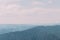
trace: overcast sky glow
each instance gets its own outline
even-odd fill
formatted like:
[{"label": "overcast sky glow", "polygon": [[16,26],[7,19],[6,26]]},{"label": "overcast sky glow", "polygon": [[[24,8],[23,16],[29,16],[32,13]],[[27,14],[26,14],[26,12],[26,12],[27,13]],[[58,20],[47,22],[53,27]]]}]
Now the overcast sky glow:
[{"label": "overcast sky glow", "polygon": [[51,24],[60,23],[60,0],[0,0],[0,24]]}]

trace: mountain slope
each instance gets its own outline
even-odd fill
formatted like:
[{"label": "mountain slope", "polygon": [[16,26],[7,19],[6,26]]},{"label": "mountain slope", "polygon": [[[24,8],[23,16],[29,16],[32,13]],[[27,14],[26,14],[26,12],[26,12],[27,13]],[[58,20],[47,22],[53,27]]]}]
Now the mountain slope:
[{"label": "mountain slope", "polygon": [[[28,30],[25,30],[25,31],[16,31],[16,32],[5,33],[5,34],[2,34],[0,35],[0,40],[60,40],[60,36],[57,36],[60,35],[60,32],[59,32],[60,30],[59,28],[60,28],[60,26],[44,27],[44,26],[39,26]],[[56,31],[57,31],[57,34]],[[59,33],[59,34],[58,34]]]},{"label": "mountain slope", "polygon": [[23,31],[34,27],[34,25],[30,25],[22,24],[0,24],[0,34],[4,34],[5,33],[18,31]]}]

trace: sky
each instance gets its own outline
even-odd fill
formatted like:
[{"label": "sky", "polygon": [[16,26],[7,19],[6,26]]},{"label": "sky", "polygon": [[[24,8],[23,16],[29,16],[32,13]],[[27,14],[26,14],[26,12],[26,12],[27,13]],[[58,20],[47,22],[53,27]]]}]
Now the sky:
[{"label": "sky", "polygon": [[60,0],[0,0],[0,24],[60,24]]}]

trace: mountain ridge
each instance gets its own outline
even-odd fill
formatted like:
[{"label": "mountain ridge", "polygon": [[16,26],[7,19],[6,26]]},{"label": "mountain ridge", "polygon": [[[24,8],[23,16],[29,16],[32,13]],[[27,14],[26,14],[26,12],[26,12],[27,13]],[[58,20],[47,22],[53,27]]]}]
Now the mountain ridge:
[{"label": "mountain ridge", "polygon": [[46,27],[42,26],[38,26],[24,31],[19,31],[13,32],[2,34],[0,36],[0,40],[60,40],[60,26],[54,26]]}]

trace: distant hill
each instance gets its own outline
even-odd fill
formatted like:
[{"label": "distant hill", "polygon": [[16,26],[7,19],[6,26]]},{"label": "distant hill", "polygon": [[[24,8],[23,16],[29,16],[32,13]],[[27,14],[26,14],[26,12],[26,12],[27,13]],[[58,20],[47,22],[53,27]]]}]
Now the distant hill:
[{"label": "distant hill", "polygon": [[22,24],[0,24],[0,34],[2,34],[12,32],[18,31],[22,31],[35,27],[34,25],[30,25]]},{"label": "distant hill", "polygon": [[3,34],[0,35],[0,40],[60,40],[60,25],[55,25],[57,26],[38,26],[24,31],[21,31],[11,32]]}]

